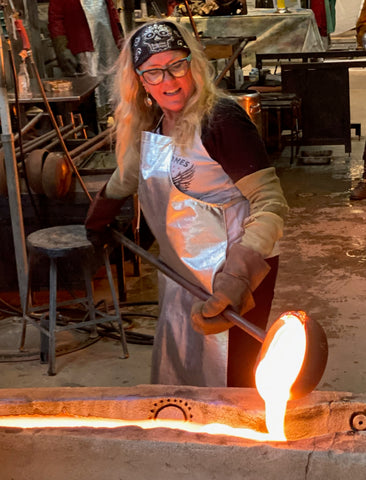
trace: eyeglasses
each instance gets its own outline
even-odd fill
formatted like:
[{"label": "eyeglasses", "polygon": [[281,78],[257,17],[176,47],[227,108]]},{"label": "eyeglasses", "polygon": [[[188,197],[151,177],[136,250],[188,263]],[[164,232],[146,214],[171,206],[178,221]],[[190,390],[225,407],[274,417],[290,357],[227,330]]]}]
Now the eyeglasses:
[{"label": "eyeglasses", "polygon": [[166,71],[175,78],[179,78],[185,76],[189,70],[191,59],[191,53],[186,57],[162,68],[147,69],[142,71],[136,68],[136,73],[144,79],[148,84],[153,85],[157,85],[161,83],[164,79]]}]

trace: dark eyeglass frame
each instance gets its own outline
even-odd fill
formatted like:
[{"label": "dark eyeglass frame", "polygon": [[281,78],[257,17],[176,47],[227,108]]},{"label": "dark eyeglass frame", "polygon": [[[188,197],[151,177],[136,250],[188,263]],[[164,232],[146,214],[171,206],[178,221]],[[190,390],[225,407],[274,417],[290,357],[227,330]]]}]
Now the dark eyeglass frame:
[{"label": "dark eyeglass frame", "polygon": [[[137,68],[135,69],[136,73],[144,79],[148,84],[153,85],[157,85],[163,82],[163,81],[165,77],[165,72],[169,72],[170,75],[175,78],[181,78],[186,75],[189,69],[190,63],[192,59],[192,57],[191,53],[186,57],[178,60],[164,67],[158,68],[154,68],[143,70],[142,71]],[[153,71],[161,71],[162,73],[162,79],[158,82],[157,83],[149,81],[148,79],[144,77],[144,74]],[[187,62],[188,67],[186,72],[182,75],[178,76],[171,71],[171,68],[177,65],[178,64],[183,64],[183,62]]]}]

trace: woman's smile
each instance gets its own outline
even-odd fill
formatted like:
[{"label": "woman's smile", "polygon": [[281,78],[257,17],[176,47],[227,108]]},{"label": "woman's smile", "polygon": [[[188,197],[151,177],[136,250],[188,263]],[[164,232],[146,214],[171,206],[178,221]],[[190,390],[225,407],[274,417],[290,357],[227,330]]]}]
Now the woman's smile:
[{"label": "woman's smile", "polygon": [[179,88],[173,91],[166,91],[165,94],[168,95],[175,95],[179,93],[181,89]]}]

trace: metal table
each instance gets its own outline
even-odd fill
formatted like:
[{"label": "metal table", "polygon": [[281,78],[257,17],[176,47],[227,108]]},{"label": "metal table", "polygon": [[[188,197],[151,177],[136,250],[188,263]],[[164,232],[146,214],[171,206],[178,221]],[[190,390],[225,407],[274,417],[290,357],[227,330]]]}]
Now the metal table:
[{"label": "metal table", "polygon": [[353,52],[347,52],[350,58],[346,60],[330,61],[308,63],[281,62],[282,92],[287,93],[295,93],[301,100],[302,145],[344,145],[346,154],[351,152],[351,128],[358,128],[357,123],[351,124],[350,115],[349,82],[349,68],[366,67],[366,59],[351,59]]},{"label": "metal table", "polygon": [[[257,40],[248,44],[243,52],[254,53],[301,52],[311,51],[316,52],[324,51],[324,46],[321,39],[313,11],[308,9],[289,9],[288,13],[275,13],[275,9],[258,9],[248,10],[248,15],[227,16],[193,17],[198,31],[205,37],[217,38],[226,37],[256,36]],[[171,18],[190,28],[190,22],[188,17]]]},{"label": "metal table", "polygon": [[[87,75],[63,78],[62,80],[67,80],[72,82],[72,87],[70,90],[62,92],[46,91],[46,95],[49,102],[56,103],[69,103],[73,104],[78,103],[86,99],[89,95],[93,93],[95,89],[102,80],[98,77],[91,77]],[[19,101],[23,104],[34,104],[43,103],[43,99],[40,92],[39,87],[35,79],[31,78],[31,85],[32,97],[28,98],[20,98]],[[15,103],[15,96],[14,91],[10,91],[8,94],[9,103]],[[49,79],[43,79],[43,81],[59,80],[51,78]]]},{"label": "metal table", "polygon": [[[50,104],[55,115],[60,115],[65,118],[65,123],[68,122],[67,116],[72,112],[79,111],[85,121],[95,133],[98,133],[97,114],[94,92],[102,79],[99,77],[91,77],[86,74],[81,76],[64,78],[59,80],[67,80],[72,82],[72,87],[70,90],[58,92],[52,91],[46,91],[46,96]],[[44,104],[36,79],[31,78],[31,86],[32,96],[28,98],[19,97],[19,102],[22,110],[21,114],[25,119],[25,109],[32,105],[40,107]],[[15,95],[13,90],[8,93],[8,100],[10,104],[15,103]],[[43,82],[60,79],[48,78],[50,79],[42,79]]]}]

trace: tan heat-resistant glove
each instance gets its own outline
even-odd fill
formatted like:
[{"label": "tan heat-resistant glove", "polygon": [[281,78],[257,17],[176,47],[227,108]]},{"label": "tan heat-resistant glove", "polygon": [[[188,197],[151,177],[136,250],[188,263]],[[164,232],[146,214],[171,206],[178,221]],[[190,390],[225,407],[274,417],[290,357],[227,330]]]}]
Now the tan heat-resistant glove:
[{"label": "tan heat-resistant glove", "polygon": [[205,335],[219,333],[230,328],[233,324],[220,315],[226,307],[231,306],[235,311],[241,315],[250,310],[255,306],[252,293],[258,286],[269,272],[270,268],[261,255],[250,248],[234,243],[229,252],[222,271],[216,274],[213,286],[213,294],[204,302],[195,302],[192,307],[191,313],[192,325],[194,330]]},{"label": "tan heat-resistant glove", "polygon": [[269,257],[273,250],[275,243],[282,237],[284,224],[284,220],[288,212],[288,206],[281,187],[279,179],[274,168],[270,167],[258,171],[244,177],[235,183],[235,185],[249,202],[250,206],[250,215],[245,219],[244,226],[245,231],[243,236],[239,243],[244,246],[251,248],[262,255],[263,259]]}]

